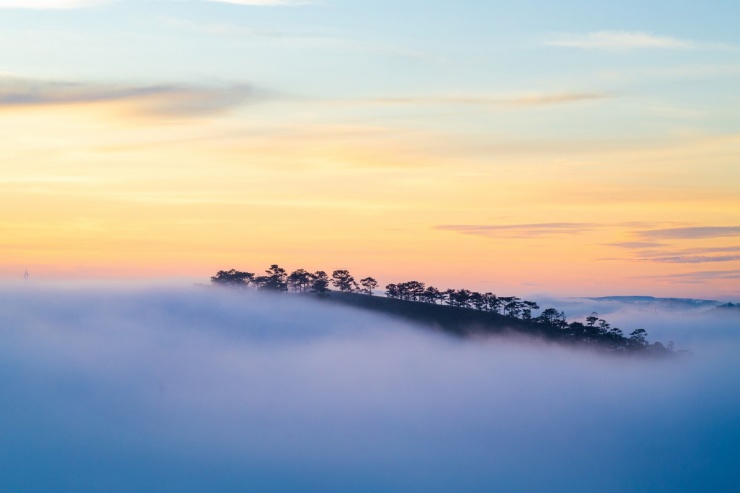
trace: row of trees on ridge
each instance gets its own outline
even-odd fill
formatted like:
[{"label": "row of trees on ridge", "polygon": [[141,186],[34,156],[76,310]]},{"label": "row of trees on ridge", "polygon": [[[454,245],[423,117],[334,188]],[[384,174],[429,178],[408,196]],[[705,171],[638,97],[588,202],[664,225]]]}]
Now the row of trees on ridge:
[{"label": "row of trees on ridge", "polygon": [[[614,350],[632,350],[648,347],[647,334],[644,329],[637,329],[626,338],[620,328],[614,327],[594,313],[587,317],[584,322],[568,322],[565,313],[554,308],[546,308],[537,316],[533,313],[541,308],[537,303],[512,296],[502,297],[489,292],[483,293],[462,289],[441,290],[417,280],[386,285],[385,295],[389,298],[421,303],[438,304],[490,313],[524,321],[541,326],[557,329],[577,340],[585,342],[599,342]],[[330,276],[324,271],[311,272],[299,269],[289,273],[274,263],[263,275],[235,270],[219,271],[211,279],[212,284],[235,287],[252,287],[262,291],[308,293],[313,293],[320,296],[327,296],[332,286],[341,292],[373,295],[379,284],[373,277],[362,278],[359,282],[346,270],[334,270]],[[664,349],[662,344],[655,342],[656,349]],[[669,349],[673,349],[671,342]]]},{"label": "row of trees on ridge", "polygon": [[362,279],[358,283],[348,270],[334,270],[331,277],[324,271],[309,272],[303,269],[299,269],[289,274],[277,264],[273,264],[265,271],[266,275],[257,276],[253,273],[240,271],[232,269],[228,271],[220,271],[210,279],[213,284],[237,287],[247,287],[251,286],[264,291],[305,293],[309,292],[324,295],[331,291],[330,284],[343,292],[354,292],[372,295],[378,284],[374,278],[370,277]]}]

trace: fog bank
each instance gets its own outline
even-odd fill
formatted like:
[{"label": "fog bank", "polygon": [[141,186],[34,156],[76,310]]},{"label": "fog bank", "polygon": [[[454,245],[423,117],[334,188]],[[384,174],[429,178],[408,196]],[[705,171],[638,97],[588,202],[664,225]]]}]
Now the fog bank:
[{"label": "fog bank", "polygon": [[0,293],[0,462],[3,492],[130,492],[135,491],[221,492],[534,491],[738,491],[740,487],[740,357],[740,339],[731,320],[693,332],[690,321],[677,329],[667,322],[656,331],[645,325],[653,340],[691,342],[692,357],[660,361],[612,357],[535,342],[455,339],[377,315],[290,296],[276,297],[202,289],[54,289],[4,287]]}]

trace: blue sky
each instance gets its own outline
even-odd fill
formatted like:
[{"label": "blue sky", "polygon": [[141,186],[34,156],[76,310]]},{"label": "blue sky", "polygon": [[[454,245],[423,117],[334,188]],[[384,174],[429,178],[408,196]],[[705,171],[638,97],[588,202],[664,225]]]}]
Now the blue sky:
[{"label": "blue sky", "polygon": [[[90,73],[93,68],[96,76],[139,78],[208,77],[261,79],[262,74],[289,74],[291,66],[301,73],[302,64],[331,63],[332,70],[323,77],[337,76],[336,69],[356,69],[386,76],[392,88],[405,82],[443,87],[449,83],[461,88],[494,83],[500,87],[530,85],[539,78],[576,70],[577,75],[611,67],[652,67],[682,62],[701,63],[736,60],[738,9],[732,2],[584,2],[532,2],[360,1],[326,1],[310,5],[282,6],[253,6],[201,1],[121,1],[84,9],[58,10],[4,9],[1,25],[7,41],[18,40],[3,56],[4,65],[59,76]],[[693,46],[689,48],[620,49],[617,39],[612,43],[614,50],[553,47],[553,41],[586,38],[588,34],[602,31],[636,33],[671,38]],[[384,87],[375,77],[366,77],[364,86]],[[310,80],[323,74],[317,69],[301,74]],[[434,62],[451,64],[456,70],[442,70]],[[438,80],[423,80],[414,77],[433,73]],[[206,51],[210,57],[199,58]]]},{"label": "blue sky", "polygon": [[[695,126],[720,131],[736,130],[736,117],[725,112],[740,73],[740,42],[736,27],[740,9],[728,2],[576,2],[328,1],[290,6],[258,6],[202,1],[121,1],[65,10],[7,9],[0,20],[1,41],[6,48],[0,56],[0,71],[24,77],[74,82],[234,84],[246,82],[262,93],[276,97],[337,99],[482,96],[499,97],[531,93],[594,94],[627,98],[634,107],[647,98],[657,105],[714,113]],[[610,121],[631,119],[639,113],[629,105],[608,115]],[[529,120],[523,125],[530,130],[537,127]]]}]

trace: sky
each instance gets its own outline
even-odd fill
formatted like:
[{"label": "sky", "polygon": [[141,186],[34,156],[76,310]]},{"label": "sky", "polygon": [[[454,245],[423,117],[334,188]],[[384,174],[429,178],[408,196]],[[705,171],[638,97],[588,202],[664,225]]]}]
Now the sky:
[{"label": "sky", "polygon": [[440,286],[519,295],[538,292],[580,296],[641,294],[737,300],[740,296],[740,63],[740,8],[735,1],[521,1],[362,0],[284,1],[0,0],[0,277],[19,279],[27,267],[35,280],[180,278],[205,282],[216,270],[234,268],[255,272],[277,262],[288,269],[349,269],[358,276],[372,275],[383,283],[416,279]]}]

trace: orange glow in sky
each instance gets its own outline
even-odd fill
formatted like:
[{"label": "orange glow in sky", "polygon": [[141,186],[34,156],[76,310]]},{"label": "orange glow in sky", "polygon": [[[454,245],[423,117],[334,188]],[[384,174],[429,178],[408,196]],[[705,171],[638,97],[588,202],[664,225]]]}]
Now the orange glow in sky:
[{"label": "orange glow in sky", "polygon": [[[379,32],[368,30],[365,19],[388,19],[372,8],[357,15],[334,4],[272,7],[214,2],[135,3],[131,2],[42,2],[33,9],[1,9],[0,42],[9,49],[0,55],[0,277],[15,279],[28,268],[34,279],[128,278],[180,278],[205,282],[217,269],[261,270],[275,262],[289,269],[347,269],[384,283],[416,279],[437,285],[515,294],[650,295],[730,299],[740,298],[740,140],[736,30],[722,31],[711,19],[693,18],[708,40],[691,40],[675,26],[676,32],[608,31],[576,16],[551,13],[545,30],[528,11],[506,11],[520,26],[493,15],[485,26],[468,10],[430,12],[408,32],[387,21]],[[610,23],[631,23],[611,12]]]}]

